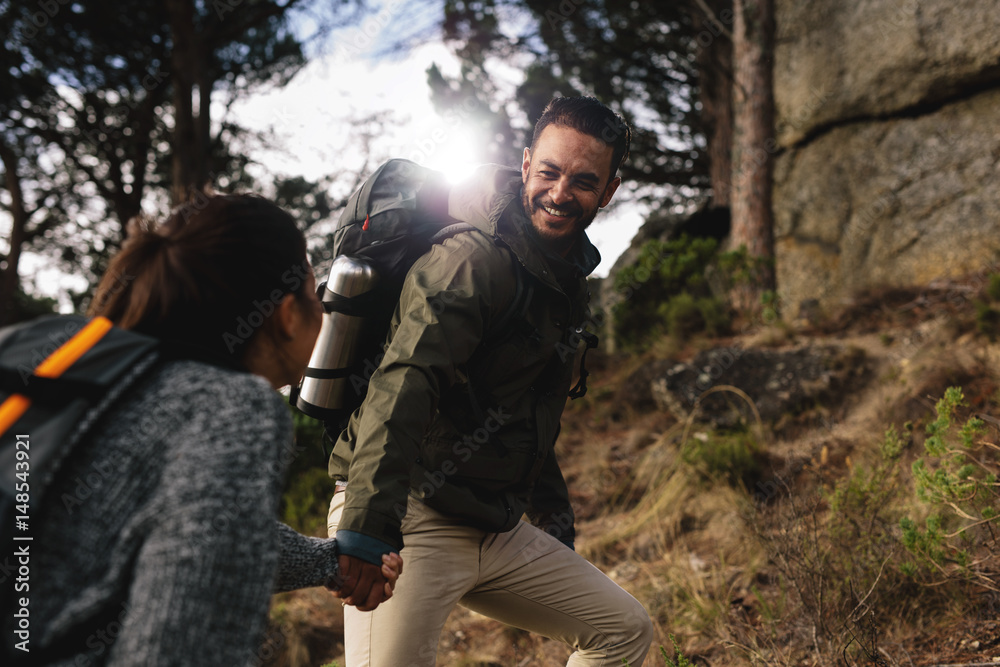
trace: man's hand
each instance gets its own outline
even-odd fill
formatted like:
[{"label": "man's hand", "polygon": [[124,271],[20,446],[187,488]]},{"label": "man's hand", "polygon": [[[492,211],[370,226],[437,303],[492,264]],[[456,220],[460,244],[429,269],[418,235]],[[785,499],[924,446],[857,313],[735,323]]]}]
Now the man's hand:
[{"label": "man's hand", "polygon": [[390,598],[397,579],[402,570],[402,560],[399,554],[383,554],[381,567],[351,556],[340,555],[338,561],[340,572],[340,589],[331,589],[334,595],[348,604],[356,606],[361,611],[372,611],[382,602]]}]

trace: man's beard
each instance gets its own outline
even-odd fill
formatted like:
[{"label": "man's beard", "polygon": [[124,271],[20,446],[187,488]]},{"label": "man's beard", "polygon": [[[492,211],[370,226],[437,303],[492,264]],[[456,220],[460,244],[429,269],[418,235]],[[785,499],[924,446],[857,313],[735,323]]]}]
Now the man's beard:
[{"label": "man's beard", "polygon": [[[544,202],[544,195],[540,195],[531,200],[526,192],[522,191],[522,205],[529,218],[533,220],[536,213],[541,210],[543,206],[557,211],[570,213],[569,217],[575,217],[573,224],[573,238],[565,243],[569,246],[582,232],[588,228],[595,218],[599,209],[595,209],[588,214],[579,207],[575,206],[569,209]],[[556,240],[548,237],[545,233],[533,224],[533,226],[541,237],[546,240]]]}]

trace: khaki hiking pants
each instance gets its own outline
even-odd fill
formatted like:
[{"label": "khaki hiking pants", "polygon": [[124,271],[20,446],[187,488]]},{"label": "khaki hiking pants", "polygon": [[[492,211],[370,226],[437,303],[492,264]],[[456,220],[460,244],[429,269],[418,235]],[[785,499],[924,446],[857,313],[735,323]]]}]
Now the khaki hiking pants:
[{"label": "khaki hiking pants", "polygon": [[[566,664],[572,667],[620,666],[624,657],[632,667],[642,666],[653,636],[652,623],[642,605],[590,563],[550,535],[523,521],[507,533],[488,533],[462,525],[411,497],[402,526],[405,544],[401,554],[405,564],[392,598],[371,612],[361,612],[350,606],[345,607],[346,667],[434,667],[440,633],[449,614],[456,604],[504,623],[564,642],[576,649]],[[330,537],[334,535],[342,513],[346,493],[336,493],[331,502],[328,524]]]}]

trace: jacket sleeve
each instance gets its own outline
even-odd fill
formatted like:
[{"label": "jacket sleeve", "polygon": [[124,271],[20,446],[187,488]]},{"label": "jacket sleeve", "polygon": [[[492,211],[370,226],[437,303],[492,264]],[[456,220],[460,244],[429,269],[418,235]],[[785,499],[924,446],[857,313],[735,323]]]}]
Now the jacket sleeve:
[{"label": "jacket sleeve", "polygon": [[[356,443],[349,470],[344,512],[338,529],[363,535],[401,549],[402,543],[400,524],[405,515],[412,463],[420,462],[420,442],[435,413],[441,393],[456,382],[458,367],[470,359],[494,317],[513,297],[514,286],[497,272],[510,270],[510,260],[482,234],[466,232],[437,245],[415,263],[406,277],[393,324],[393,333],[380,366],[372,376],[365,402],[347,429]],[[342,554],[364,556],[352,553],[349,544],[341,544]]]},{"label": "jacket sleeve", "polygon": [[572,549],[574,545],[575,535],[575,517],[569,498],[568,488],[553,450],[544,463],[540,476],[533,489],[529,507],[525,513],[532,524],[552,535]]}]

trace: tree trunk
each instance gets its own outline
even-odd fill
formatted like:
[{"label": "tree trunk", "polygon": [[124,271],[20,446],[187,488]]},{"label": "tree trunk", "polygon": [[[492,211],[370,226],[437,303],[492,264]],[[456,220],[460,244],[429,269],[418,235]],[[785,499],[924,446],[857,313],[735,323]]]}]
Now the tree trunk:
[{"label": "tree trunk", "polygon": [[20,178],[18,172],[17,157],[13,149],[5,143],[0,142],[0,156],[5,172],[5,185],[10,194],[11,200],[10,212],[12,219],[12,226],[9,251],[6,258],[6,266],[0,275],[0,325],[6,325],[13,321],[16,295],[20,285],[18,270],[19,261],[26,234],[26,227],[29,215],[25,208]]},{"label": "tree trunk", "polygon": [[774,133],[773,68],[774,32],[774,0],[734,0],[733,44],[734,80],[733,100],[734,120],[733,145],[733,173],[731,197],[732,224],[730,242],[733,248],[746,247],[750,262],[750,279],[747,285],[738,289],[735,298],[737,308],[745,310],[759,308],[762,294],[775,289],[772,199],[773,159],[776,148]]},{"label": "tree trunk", "polygon": [[702,105],[702,114],[709,129],[706,139],[709,162],[709,175],[712,191],[712,206],[716,208],[730,207],[730,194],[732,175],[732,144],[733,122],[732,102],[733,86],[732,55],[732,41],[733,13],[727,0],[708,0],[694,12],[698,47],[695,60],[699,77],[699,99]]},{"label": "tree trunk", "polygon": [[196,81],[195,71],[197,47],[197,38],[192,0],[168,0],[167,6],[171,29],[172,48],[170,56],[174,122],[172,145],[172,171],[171,198],[174,205],[189,201],[205,184],[199,180],[199,172],[205,167],[200,164],[202,154],[194,112],[193,99]]}]

